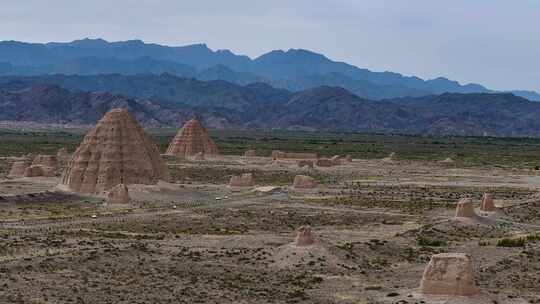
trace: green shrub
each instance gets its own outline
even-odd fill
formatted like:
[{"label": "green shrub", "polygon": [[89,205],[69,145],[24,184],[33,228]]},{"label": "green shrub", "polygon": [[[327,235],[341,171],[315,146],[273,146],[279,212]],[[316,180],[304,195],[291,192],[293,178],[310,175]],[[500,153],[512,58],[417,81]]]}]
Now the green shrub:
[{"label": "green shrub", "polygon": [[527,235],[526,239],[531,242],[540,241],[540,233],[533,233],[535,234],[531,234]]},{"label": "green shrub", "polygon": [[502,239],[497,242],[497,246],[502,247],[524,247],[525,245],[526,239],[524,238],[519,238],[513,239],[505,238],[503,239]]},{"label": "green shrub", "polygon": [[423,246],[428,246],[435,247],[446,246],[447,244],[448,243],[444,240],[432,239],[424,237],[418,237],[417,240],[418,245]]}]

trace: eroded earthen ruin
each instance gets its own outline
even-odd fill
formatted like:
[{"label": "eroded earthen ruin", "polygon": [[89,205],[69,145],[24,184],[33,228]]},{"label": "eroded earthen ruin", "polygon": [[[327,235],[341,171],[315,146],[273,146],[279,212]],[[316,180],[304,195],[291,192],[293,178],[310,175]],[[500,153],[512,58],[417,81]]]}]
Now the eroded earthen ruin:
[{"label": "eroded earthen ruin", "polygon": [[130,200],[129,192],[128,187],[124,184],[118,184],[111,189],[107,195],[107,203],[114,204],[128,204]]},{"label": "eroded earthen ruin", "polygon": [[342,164],[342,159],[340,155],[336,155],[334,156],[330,159],[333,163],[334,166],[338,166]]},{"label": "eroded earthen ruin", "polygon": [[297,229],[297,234],[295,240],[295,245],[300,247],[307,246],[314,244],[315,240],[312,233],[311,228],[309,225],[305,225],[300,227]]},{"label": "eroded earthen ruin", "polygon": [[51,177],[55,176],[55,169],[51,167],[40,165],[31,165],[25,169],[23,176],[26,177]]},{"label": "eroded earthen ruin", "polygon": [[65,148],[60,148],[57,152],[56,157],[57,155],[57,158],[65,160],[65,159],[69,158],[69,154],[66,148],[64,147]]},{"label": "eroded earthen ruin", "polygon": [[58,158],[54,155],[37,155],[34,159],[32,163],[32,165],[40,165],[48,167],[55,168],[55,170],[58,166]]},{"label": "eroded earthen ruin", "polygon": [[319,154],[315,153],[307,153],[289,152],[285,152],[278,150],[273,150],[271,156],[274,160],[281,159],[317,159]]},{"label": "eroded earthen ruin", "polygon": [[304,175],[296,175],[294,179],[293,186],[293,188],[298,189],[312,189],[317,187],[318,185],[317,183],[312,177]]},{"label": "eroded earthen ruin", "polygon": [[477,216],[476,215],[472,201],[470,198],[463,198],[457,203],[456,208],[455,217],[473,218]]},{"label": "eroded earthen ruin", "polygon": [[335,166],[335,162],[331,159],[325,158],[319,158],[318,160],[317,158],[316,165],[319,167],[331,167]]},{"label": "eroded earthen ruin", "polygon": [[255,157],[257,156],[256,151],[257,150],[247,150],[246,152],[245,150],[244,157]]},{"label": "eroded earthen ruin", "polygon": [[302,168],[306,167],[310,168],[314,168],[314,162],[311,160],[298,160],[297,163],[298,167]]},{"label": "eroded earthen ruin", "polygon": [[29,167],[31,164],[31,162],[27,160],[28,161],[18,161],[13,163],[11,167],[10,171],[8,175],[10,177],[23,177],[25,172],[25,169]]},{"label": "eroded earthen ruin", "polygon": [[475,283],[473,266],[471,257],[463,253],[440,253],[432,256],[430,261],[424,271],[420,286],[420,291],[424,294],[444,295],[469,296],[479,293]]},{"label": "eroded earthen ruin", "polygon": [[493,197],[492,193],[484,193],[483,198],[481,205],[480,210],[488,212],[495,211],[496,209],[496,208],[493,201]]},{"label": "eroded earthen ruin", "polygon": [[254,185],[254,181],[252,173],[245,173],[239,176],[232,176],[230,180],[229,185],[231,187],[250,187]]}]

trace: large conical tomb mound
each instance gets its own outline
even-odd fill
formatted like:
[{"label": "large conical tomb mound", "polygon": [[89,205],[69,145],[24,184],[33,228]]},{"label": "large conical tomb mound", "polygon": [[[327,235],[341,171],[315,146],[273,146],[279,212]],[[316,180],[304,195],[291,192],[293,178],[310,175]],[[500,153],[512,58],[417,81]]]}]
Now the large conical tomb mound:
[{"label": "large conical tomb mound", "polygon": [[160,156],[159,150],[142,128],[126,109],[113,109],[107,113],[85,137],[83,141],[74,154],[62,179],[62,184],[72,191],[86,193],[100,193],[109,190],[119,184],[155,184],[160,180],[169,180],[169,174],[166,166]]},{"label": "large conical tomb mound", "polygon": [[201,153],[206,156],[212,156],[220,154],[216,145],[205,128],[201,124],[197,119],[192,119],[185,123],[178,133],[171,142],[166,152],[167,155],[172,155],[180,158],[197,155],[197,153]]}]

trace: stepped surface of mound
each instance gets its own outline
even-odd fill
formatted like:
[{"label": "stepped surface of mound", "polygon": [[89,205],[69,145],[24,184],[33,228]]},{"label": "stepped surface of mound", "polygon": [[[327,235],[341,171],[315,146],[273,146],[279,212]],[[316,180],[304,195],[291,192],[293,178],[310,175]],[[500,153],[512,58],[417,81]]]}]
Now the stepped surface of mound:
[{"label": "stepped surface of mound", "polygon": [[201,153],[205,155],[216,155],[220,154],[216,145],[205,128],[200,123],[197,119],[191,119],[183,126],[175,137],[171,142],[165,154],[180,157],[192,156]]},{"label": "stepped surface of mound", "polygon": [[119,184],[155,184],[160,180],[168,180],[169,176],[167,168],[160,156],[159,150],[142,128],[126,109],[113,109],[106,114],[86,136],[81,144],[74,154],[63,177],[62,182],[71,191],[87,193],[97,193],[109,190]]}]

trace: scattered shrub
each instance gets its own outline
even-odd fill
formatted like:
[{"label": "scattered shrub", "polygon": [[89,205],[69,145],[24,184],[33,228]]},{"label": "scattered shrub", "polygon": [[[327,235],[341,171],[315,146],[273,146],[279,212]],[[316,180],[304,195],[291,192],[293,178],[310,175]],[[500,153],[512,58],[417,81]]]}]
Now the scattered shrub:
[{"label": "scattered shrub", "polygon": [[514,239],[504,238],[497,242],[497,246],[502,247],[524,247],[525,245],[525,238],[518,238]]},{"label": "scattered shrub", "polygon": [[417,240],[418,245],[423,246],[438,247],[447,245],[447,242],[443,240],[433,239],[428,238],[424,237],[419,237]]}]

